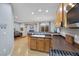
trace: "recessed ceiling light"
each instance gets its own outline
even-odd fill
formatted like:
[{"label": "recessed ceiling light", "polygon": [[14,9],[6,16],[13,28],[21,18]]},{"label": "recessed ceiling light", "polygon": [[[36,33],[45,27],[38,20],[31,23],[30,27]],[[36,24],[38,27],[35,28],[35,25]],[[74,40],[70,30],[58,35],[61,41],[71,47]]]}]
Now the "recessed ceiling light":
[{"label": "recessed ceiling light", "polygon": [[34,13],[35,12],[32,12],[32,16]]},{"label": "recessed ceiling light", "polygon": [[47,13],[48,11],[49,10],[44,11]]},{"label": "recessed ceiling light", "polygon": [[62,12],[62,7],[60,7],[60,12]]},{"label": "recessed ceiling light", "polygon": [[38,12],[42,12],[41,8],[40,10],[39,8]]}]

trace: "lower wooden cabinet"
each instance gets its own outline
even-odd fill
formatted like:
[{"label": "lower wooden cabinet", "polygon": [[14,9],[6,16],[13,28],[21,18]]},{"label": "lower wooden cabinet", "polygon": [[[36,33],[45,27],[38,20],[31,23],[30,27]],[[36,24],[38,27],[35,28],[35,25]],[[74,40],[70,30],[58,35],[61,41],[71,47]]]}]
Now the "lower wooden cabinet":
[{"label": "lower wooden cabinet", "polygon": [[38,38],[37,41],[37,50],[42,51],[44,51],[44,45],[45,47],[44,43],[44,39],[42,38]]},{"label": "lower wooden cabinet", "polygon": [[36,47],[36,43],[37,39],[35,38],[30,38],[30,49],[38,49]]},{"label": "lower wooden cabinet", "polygon": [[66,35],[66,41],[71,44],[74,44],[74,37],[67,34]]},{"label": "lower wooden cabinet", "polygon": [[45,39],[44,43],[45,41],[45,45],[44,50],[46,52],[49,52],[50,47],[51,43],[50,45],[50,39]]},{"label": "lower wooden cabinet", "polygon": [[45,52],[49,52],[49,50],[51,47],[51,39],[47,38],[31,38],[30,41],[30,49],[32,49]]}]

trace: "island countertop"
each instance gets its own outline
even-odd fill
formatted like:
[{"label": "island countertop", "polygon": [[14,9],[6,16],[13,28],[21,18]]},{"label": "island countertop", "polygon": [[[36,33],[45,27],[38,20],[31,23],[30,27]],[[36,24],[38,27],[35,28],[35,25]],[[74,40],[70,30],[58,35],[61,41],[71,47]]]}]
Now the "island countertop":
[{"label": "island countertop", "polygon": [[60,35],[60,33],[48,32],[30,32],[29,31],[28,36],[38,38],[52,38],[53,35]]}]

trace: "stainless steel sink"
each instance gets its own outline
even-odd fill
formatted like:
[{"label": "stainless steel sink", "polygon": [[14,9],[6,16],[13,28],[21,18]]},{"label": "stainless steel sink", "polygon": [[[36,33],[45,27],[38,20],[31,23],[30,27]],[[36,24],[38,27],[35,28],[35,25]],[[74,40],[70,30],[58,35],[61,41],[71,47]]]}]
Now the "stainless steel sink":
[{"label": "stainless steel sink", "polygon": [[32,35],[32,37],[45,37],[45,35]]}]

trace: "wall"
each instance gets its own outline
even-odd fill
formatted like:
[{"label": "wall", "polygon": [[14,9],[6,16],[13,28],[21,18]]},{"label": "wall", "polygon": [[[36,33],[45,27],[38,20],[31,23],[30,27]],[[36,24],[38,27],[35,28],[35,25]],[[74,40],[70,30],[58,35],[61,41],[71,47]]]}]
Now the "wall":
[{"label": "wall", "polygon": [[[23,36],[26,36],[27,31],[26,33],[27,30],[26,27],[24,23],[20,23],[14,22],[14,27],[15,31],[17,31],[21,32]],[[22,26],[23,30],[23,31],[20,30]]]},{"label": "wall", "polygon": [[75,40],[74,41],[78,43],[79,43],[79,29],[71,29],[65,28],[61,28],[61,33],[64,37],[66,33],[70,34],[70,35],[74,36]]},{"label": "wall", "polygon": [[53,21],[50,23],[50,31],[53,32],[55,31],[55,25]]},{"label": "wall", "polygon": [[[29,30],[34,30],[35,32],[39,32],[39,23],[34,23],[36,24],[27,24],[27,32],[29,32]],[[34,28],[31,28],[32,27]]]},{"label": "wall", "polygon": [[13,17],[12,13],[11,6],[10,4],[6,4],[0,3],[0,56],[3,55],[1,56],[6,55],[4,56],[9,55],[10,55],[11,52],[13,47],[14,40],[14,36],[13,32],[14,34],[13,25]]},{"label": "wall", "polygon": [[[31,24],[33,23],[24,25],[25,26],[24,30],[25,28],[24,33],[24,35],[28,35],[27,34],[31,28],[29,27],[33,26],[34,28],[35,33],[36,32],[40,32],[40,25],[42,22],[41,23],[37,22],[38,23],[35,23]],[[49,25],[50,25],[49,29],[50,27],[50,32],[54,32],[55,28],[53,21],[51,21]],[[15,28],[16,30],[21,32],[20,29],[20,28],[22,24],[16,23],[15,24]],[[47,24],[48,24],[48,23],[47,22]]]},{"label": "wall", "polygon": [[22,24],[18,23],[15,22],[14,24],[14,28],[16,31],[20,31],[20,25]]},{"label": "wall", "polygon": [[20,31],[22,34],[22,36],[26,36],[26,28],[24,23],[21,23],[20,26],[20,28],[23,28],[23,31],[20,30]]}]

